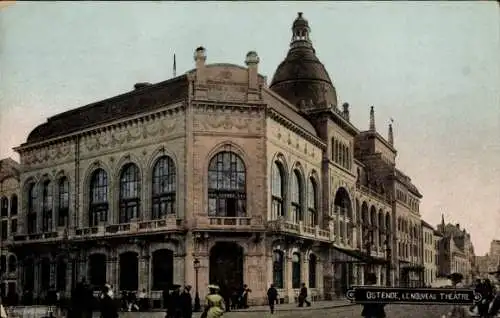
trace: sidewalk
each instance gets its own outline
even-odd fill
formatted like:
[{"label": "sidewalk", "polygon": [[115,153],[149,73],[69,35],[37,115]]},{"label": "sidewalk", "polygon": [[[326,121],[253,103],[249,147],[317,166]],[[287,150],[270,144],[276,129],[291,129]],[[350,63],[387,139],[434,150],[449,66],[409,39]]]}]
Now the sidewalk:
[{"label": "sidewalk", "polygon": [[[285,311],[307,311],[320,310],[339,307],[353,306],[353,304],[346,300],[340,299],[341,300],[323,301],[313,302],[311,307],[297,307],[296,303],[276,305],[276,310],[281,312]],[[13,317],[14,318],[39,318],[45,316],[47,313],[48,307],[44,306],[21,306],[13,308],[11,307],[7,309],[9,313],[9,318]],[[140,318],[144,317],[153,318],[165,318],[165,310],[155,310],[148,312],[120,312],[120,317],[129,318]],[[234,310],[234,312],[269,312],[269,306],[252,306],[251,308],[245,309]],[[194,313],[192,317],[199,317],[202,313]],[[95,311],[93,317],[100,317],[99,313]]]}]

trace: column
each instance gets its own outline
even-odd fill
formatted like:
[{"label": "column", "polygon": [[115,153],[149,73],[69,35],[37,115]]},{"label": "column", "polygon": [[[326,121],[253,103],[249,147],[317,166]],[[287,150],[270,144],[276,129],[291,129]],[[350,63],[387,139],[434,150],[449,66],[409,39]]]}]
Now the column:
[{"label": "column", "polygon": [[288,255],[288,251],[286,251],[285,256],[285,262],[284,284],[285,294],[288,298],[289,302],[292,303],[294,302],[294,298],[295,296],[294,291],[292,287],[292,260],[290,256]]},{"label": "column", "polygon": [[115,289],[115,293],[119,293],[120,289],[119,282],[119,266],[118,257],[116,257],[116,251],[113,251],[112,256],[110,260],[111,264],[111,268],[110,283],[114,288]]},{"label": "column", "polygon": [[34,264],[34,289],[33,294],[34,298],[37,298],[39,296],[40,290],[40,261],[39,259],[35,259]]},{"label": "column", "polygon": [[66,268],[66,287],[64,295],[65,297],[69,297],[71,294],[71,292],[75,286],[73,286],[73,278],[75,274],[75,273],[72,272],[74,271],[73,264],[73,257],[68,258],[68,257],[65,258]]},{"label": "column", "polygon": [[184,268],[183,267],[184,273],[184,279],[186,283],[193,286],[193,298],[194,300],[195,286],[195,278],[194,261],[195,257],[193,256],[195,252],[195,244],[191,230],[186,235],[185,245]]},{"label": "column", "polygon": [[53,285],[55,286],[56,284],[56,260],[53,258],[52,257],[50,262],[49,269],[49,287]]},{"label": "column", "polygon": [[139,266],[139,290],[145,289],[147,292],[151,289],[150,288],[150,257],[149,255],[143,255],[140,257]]},{"label": "column", "polygon": [[174,254],[174,271],[173,276],[174,284],[184,285],[185,283],[184,278],[184,255],[182,254],[176,254],[178,253]]}]

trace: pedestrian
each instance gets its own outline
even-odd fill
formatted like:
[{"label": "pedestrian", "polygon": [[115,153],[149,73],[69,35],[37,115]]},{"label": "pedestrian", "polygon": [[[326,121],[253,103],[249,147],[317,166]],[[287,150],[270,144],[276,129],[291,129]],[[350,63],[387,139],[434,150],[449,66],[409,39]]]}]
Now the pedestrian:
[{"label": "pedestrian", "polygon": [[302,282],[301,287],[298,299],[298,307],[303,307],[303,304],[306,303],[307,307],[310,307],[311,305],[307,298],[308,294],[308,290],[304,282],[303,284]]},{"label": "pedestrian", "polygon": [[111,296],[110,289],[109,285],[106,284],[102,289],[101,293],[101,297],[99,301],[100,312],[101,314],[101,318],[118,318],[118,309],[114,300]]},{"label": "pedestrian", "polygon": [[180,297],[181,301],[181,307],[182,317],[185,318],[191,318],[192,316],[192,312],[193,312],[191,291],[192,287],[190,285],[186,285],[188,286],[185,286],[183,292],[182,292]]},{"label": "pedestrian", "polygon": [[[369,318],[384,318],[386,317],[385,308],[385,304],[377,303],[369,303],[367,304],[363,304],[363,309],[361,315],[362,317]],[[365,279],[365,285],[376,285],[377,281],[377,276],[373,273],[367,273]]]},{"label": "pedestrian", "polygon": [[274,314],[275,305],[277,301],[278,297],[278,293],[276,289],[273,284],[271,284],[269,290],[268,288],[267,294],[268,302],[271,314]]},{"label": "pedestrian", "polygon": [[219,294],[220,288],[216,285],[209,285],[208,287],[209,291],[209,295],[206,296],[205,309],[200,318],[219,318],[223,316],[225,311],[225,305],[223,297]]}]

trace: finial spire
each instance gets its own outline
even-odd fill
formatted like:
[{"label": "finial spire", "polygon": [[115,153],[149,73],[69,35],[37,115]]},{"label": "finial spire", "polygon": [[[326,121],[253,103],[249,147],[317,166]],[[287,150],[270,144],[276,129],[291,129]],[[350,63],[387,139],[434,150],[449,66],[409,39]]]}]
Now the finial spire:
[{"label": "finial spire", "polygon": [[176,56],[174,52],[173,61],[173,77],[176,77]]},{"label": "finial spire", "polygon": [[393,129],[392,125],[394,121],[391,117],[388,130],[388,141],[390,145],[393,145],[394,143]]},{"label": "finial spire", "polygon": [[374,106],[371,106],[370,111],[370,115],[369,130],[371,131],[375,131],[375,121]]}]

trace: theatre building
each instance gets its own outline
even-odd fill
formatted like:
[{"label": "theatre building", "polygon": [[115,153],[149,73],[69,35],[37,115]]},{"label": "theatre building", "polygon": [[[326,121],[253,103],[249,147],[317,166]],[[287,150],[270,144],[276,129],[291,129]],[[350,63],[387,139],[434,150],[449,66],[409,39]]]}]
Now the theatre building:
[{"label": "theatre building", "polygon": [[20,196],[17,234],[9,240],[9,252],[16,256],[20,264],[19,289],[30,289],[40,298],[51,284],[64,293],[70,291],[76,280],[84,277],[96,287],[109,282],[117,291],[146,289],[150,297],[160,300],[161,290],[168,284],[191,284],[204,298],[207,284],[216,283],[231,289],[247,283],[251,289],[250,303],[264,303],[270,282],[275,284],[284,302],[294,301],[301,283],[307,284],[313,298],[329,298],[342,295],[349,285],[363,283],[364,272],[375,271],[381,284],[396,283],[398,272],[395,195],[398,177],[395,163],[396,153],[391,129],[386,139],[375,130],[375,110],[371,108],[369,130],[361,131],[351,123],[349,104],[339,105],[335,88],[325,68],[316,56],[309,35],[311,28],[300,12],[293,24],[289,51],[270,82],[258,72],[259,56],[253,51],[247,54],[243,66],[221,63],[207,64],[207,51],[201,46],[194,53],[195,69],[160,83],[139,83],[129,92],[53,116],[30,133],[25,143],[16,148],[20,156]]}]

